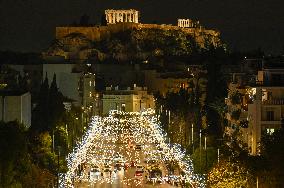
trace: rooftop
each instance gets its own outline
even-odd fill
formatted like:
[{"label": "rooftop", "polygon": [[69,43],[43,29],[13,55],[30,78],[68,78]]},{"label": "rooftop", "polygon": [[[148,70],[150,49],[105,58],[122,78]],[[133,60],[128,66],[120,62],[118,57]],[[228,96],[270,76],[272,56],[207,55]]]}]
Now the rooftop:
[{"label": "rooftop", "polygon": [[26,94],[24,93],[29,93],[27,91],[19,90],[0,90],[0,96],[20,96]]}]

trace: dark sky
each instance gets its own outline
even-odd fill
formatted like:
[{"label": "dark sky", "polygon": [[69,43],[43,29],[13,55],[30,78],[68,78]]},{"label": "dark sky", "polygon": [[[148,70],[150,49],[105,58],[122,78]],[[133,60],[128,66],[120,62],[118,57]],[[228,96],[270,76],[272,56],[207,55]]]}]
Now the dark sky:
[{"label": "dark sky", "polygon": [[260,47],[268,53],[278,53],[283,50],[284,42],[284,0],[163,0],[165,1],[157,0],[0,0],[0,50],[35,51],[40,51],[48,47],[54,37],[56,26],[65,25],[79,20],[80,16],[85,13],[90,16],[90,22],[94,23],[100,21],[101,15],[105,9],[112,8],[135,8],[141,12],[141,19],[142,23],[152,23],[152,22],[177,24],[177,18],[187,18],[198,19],[207,28],[215,28],[219,30],[224,41],[226,41],[231,49],[248,50]]}]

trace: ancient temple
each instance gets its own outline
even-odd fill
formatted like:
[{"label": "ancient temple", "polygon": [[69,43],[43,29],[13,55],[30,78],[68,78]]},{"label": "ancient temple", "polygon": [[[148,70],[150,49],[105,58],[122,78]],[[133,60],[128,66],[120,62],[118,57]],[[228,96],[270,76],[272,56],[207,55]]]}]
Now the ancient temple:
[{"label": "ancient temple", "polygon": [[121,10],[107,9],[109,10],[105,10],[105,17],[106,15],[107,24],[115,24],[121,22],[126,22],[139,23],[138,17],[139,13],[139,11],[133,9],[125,10]]},{"label": "ancient temple", "polygon": [[193,20],[189,19],[178,19],[178,27],[187,28],[193,28],[198,26],[199,25],[199,21],[195,22]]}]

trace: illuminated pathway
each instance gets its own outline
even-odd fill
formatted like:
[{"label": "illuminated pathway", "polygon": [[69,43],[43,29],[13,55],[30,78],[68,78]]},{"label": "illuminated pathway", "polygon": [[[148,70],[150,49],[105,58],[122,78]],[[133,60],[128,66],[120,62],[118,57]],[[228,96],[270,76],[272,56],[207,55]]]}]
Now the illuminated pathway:
[{"label": "illuminated pathway", "polygon": [[150,109],[140,113],[129,113],[118,111],[111,111],[109,117],[93,117],[89,129],[79,145],[67,156],[68,171],[60,176],[60,187],[99,187],[103,188],[106,187],[110,188],[117,187],[159,187],[164,188],[184,185],[186,184],[190,187],[206,187],[203,183],[203,179],[193,173],[192,161],[188,157],[186,158],[179,145],[175,145],[171,146],[166,143],[166,135],[163,134],[153,110]]}]

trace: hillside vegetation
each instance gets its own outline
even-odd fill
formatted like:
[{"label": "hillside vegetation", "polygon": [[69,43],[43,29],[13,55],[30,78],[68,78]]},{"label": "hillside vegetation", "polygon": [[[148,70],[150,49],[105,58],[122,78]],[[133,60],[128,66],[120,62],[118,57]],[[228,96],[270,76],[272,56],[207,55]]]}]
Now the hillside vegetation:
[{"label": "hillside vegetation", "polygon": [[[209,48],[213,46],[217,47],[222,46],[220,39],[217,40],[209,35],[200,36],[195,36],[182,31],[183,30],[172,30],[149,28],[145,28],[143,29],[129,29],[120,31],[109,35],[100,41],[95,42],[87,39],[87,37],[80,33],[73,33],[59,40],[54,41],[45,54],[49,56],[63,56],[67,59],[94,59],[98,61],[113,60],[123,61],[138,60],[146,60],[153,57],[164,58],[174,57],[179,58],[184,58],[203,49]],[[213,39],[216,42],[213,44]]]}]

